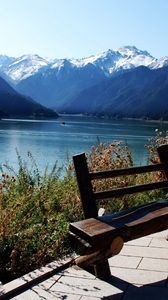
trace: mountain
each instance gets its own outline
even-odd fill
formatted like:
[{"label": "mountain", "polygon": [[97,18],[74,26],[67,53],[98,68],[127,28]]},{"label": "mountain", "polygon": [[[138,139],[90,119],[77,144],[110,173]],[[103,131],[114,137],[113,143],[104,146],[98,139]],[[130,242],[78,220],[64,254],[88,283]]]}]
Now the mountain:
[{"label": "mountain", "polygon": [[58,115],[53,111],[37,103],[30,98],[24,96],[15,91],[5,80],[0,77],[0,117],[57,117]]},{"label": "mountain", "polygon": [[32,97],[32,98],[36,100],[42,104],[57,110],[61,109],[64,104],[69,101],[70,98],[74,97],[83,90],[101,82],[102,80],[106,78],[102,71],[95,66],[90,63],[82,67],[78,67],[67,60],[63,60],[56,63],[50,68],[41,71],[26,79],[21,81],[16,87],[18,91]]},{"label": "mountain", "polygon": [[[148,117],[148,111],[151,116],[156,117],[158,99],[164,102],[158,109],[158,114],[160,117],[161,111],[166,114],[165,104],[167,100],[166,92],[167,90],[166,74],[168,65],[168,57],[163,57],[159,59],[154,58],[151,54],[134,46],[125,46],[115,50],[110,49],[99,54],[84,58],[78,59],[73,58],[69,59],[49,59],[43,58],[37,55],[24,55],[17,58],[0,55],[0,76],[4,78],[18,93],[33,99],[42,105],[57,110],[58,112],[100,114],[100,115],[121,116],[125,115],[129,117],[135,116],[137,117],[141,116]],[[157,98],[162,96],[162,100]]]},{"label": "mountain", "polygon": [[2,55],[0,55],[0,66],[1,72],[5,74],[8,77],[9,81],[10,81],[16,84],[22,80],[29,77],[33,75],[39,71],[44,67],[48,66],[50,62],[46,60],[37,55],[24,55],[18,58],[9,57]]},{"label": "mountain", "polygon": [[146,67],[142,66],[137,68],[130,70],[125,73],[119,75],[119,76],[104,80],[101,84],[90,88],[80,93],[75,99],[71,99],[63,109],[64,112],[69,113],[79,113],[122,118],[120,117],[147,118],[157,119],[162,118],[168,120],[168,67],[161,68],[152,70]]},{"label": "mountain", "polygon": [[39,73],[47,71],[51,69],[56,69],[58,73],[66,62],[67,69],[69,65],[81,69],[89,64],[93,65],[99,69],[101,69],[107,77],[112,75],[117,71],[123,69],[128,69],[142,65],[147,66],[155,67],[155,65],[151,65],[157,63],[159,60],[150,55],[147,51],[145,51],[138,49],[134,46],[127,46],[114,50],[110,49],[99,54],[90,56],[90,57],[78,59],[45,59],[37,55],[24,55],[18,58],[10,57],[4,55],[0,55],[0,68],[7,77],[11,80],[16,83],[17,83],[39,72]]},{"label": "mountain", "polygon": [[69,103],[72,98],[76,98],[82,91],[100,83],[108,78],[111,78],[143,65],[151,69],[157,69],[168,65],[168,57],[157,59],[152,56],[146,51],[141,50],[133,46],[126,46],[115,50],[110,49],[102,53],[85,58],[77,59],[45,59],[37,55],[24,55],[18,58],[4,56],[0,55],[0,75],[11,84],[19,92],[34,99],[43,105],[52,108],[54,108],[61,111],[65,105]]},{"label": "mountain", "polygon": [[143,51],[138,49],[134,46],[127,46],[119,48],[116,52],[110,49],[108,51],[104,52],[99,55],[88,58],[83,61],[85,62],[89,62],[102,69],[103,71],[106,75],[106,77],[114,76],[116,73],[126,71],[124,70],[132,69],[139,66],[143,65],[144,66],[149,66],[153,63],[157,61],[155,58],[150,55],[147,51]]}]

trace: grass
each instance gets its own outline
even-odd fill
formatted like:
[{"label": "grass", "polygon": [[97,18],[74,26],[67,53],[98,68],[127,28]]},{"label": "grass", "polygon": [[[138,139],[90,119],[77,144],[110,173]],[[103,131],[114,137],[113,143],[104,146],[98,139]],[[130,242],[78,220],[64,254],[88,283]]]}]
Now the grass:
[{"label": "grass", "polygon": [[[22,160],[18,153],[18,171],[13,170],[11,166],[5,166],[5,170],[1,166],[0,187],[0,281],[6,282],[37,268],[53,260],[73,252],[72,251],[68,236],[69,223],[83,218],[81,204],[74,172],[73,165],[69,164],[66,170],[64,177],[60,176],[59,170],[55,164],[49,173],[46,167],[43,174],[40,173],[32,155],[28,151],[28,163]],[[110,144],[106,145],[99,142],[97,146],[93,146],[89,154],[87,155],[89,168],[93,171],[100,170],[105,170],[132,166],[133,162],[131,153],[127,145],[117,141]],[[121,201],[107,201],[107,203],[101,203],[106,209],[115,211],[148,201],[160,196],[160,192],[155,191],[134,197],[125,196]],[[107,187],[126,186],[130,184],[145,182],[152,179],[151,176],[161,176],[157,172],[155,175],[141,176],[129,176],[118,179],[109,179],[105,181],[97,181],[97,184],[93,183],[94,189],[101,190]],[[167,134],[163,137],[160,133],[156,132],[156,137],[150,141],[149,145],[146,145],[149,151],[149,158],[152,162],[157,161],[156,148],[160,143],[168,141]]]}]

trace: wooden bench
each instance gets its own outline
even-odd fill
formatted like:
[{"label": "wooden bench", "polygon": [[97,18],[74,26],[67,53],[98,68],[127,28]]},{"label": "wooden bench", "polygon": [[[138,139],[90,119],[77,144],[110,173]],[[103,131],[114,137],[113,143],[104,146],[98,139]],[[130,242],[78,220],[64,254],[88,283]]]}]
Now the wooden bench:
[{"label": "wooden bench", "polygon": [[[73,239],[79,246],[81,255],[76,261],[77,265],[85,268],[90,266],[94,267],[95,274],[98,278],[106,279],[111,275],[108,262],[108,258],[119,253],[125,242],[151,234],[168,228],[168,200],[160,199],[162,200],[130,208],[117,213],[109,213],[98,217],[98,211],[97,204],[100,200],[120,197],[124,195],[131,194],[158,189],[163,189],[165,195],[168,187],[168,145],[162,145],[157,149],[160,160],[158,164],[120,169],[110,170],[112,171],[89,172],[86,158],[84,153],[74,156],[73,159],[81,198],[85,219],[81,221],[75,222],[70,224],[70,234]],[[134,186],[130,186],[98,192],[94,192],[92,184],[92,180],[117,177],[120,176],[132,175],[150,172],[157,172],[158,170],[165,174],[163,181],[141,184]]]}]

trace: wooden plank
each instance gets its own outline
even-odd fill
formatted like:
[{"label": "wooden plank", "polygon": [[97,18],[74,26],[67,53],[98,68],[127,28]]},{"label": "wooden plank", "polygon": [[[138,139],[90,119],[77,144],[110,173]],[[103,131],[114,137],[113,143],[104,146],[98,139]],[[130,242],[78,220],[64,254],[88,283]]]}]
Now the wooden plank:
[{"label": "wooden plank", "polygon": [[119,169],[111,170],[107,171],[103,171],[91,172],[89,174],[90,180],[100,179],[117,177],[121,176],[130,175],[140,174],[144,173],[149,172],[163,171],[165,168],[165,163],[161,163],[159,164],[151,165],[134,167]]},{"label": "wooden plank", "polygon": [[[161,218],[166,215],[167,217],[168,215],[168,207],[163,207],[165,208],[161,208],[153,211],[146,214],[140,218],[139,218],[136,220],[132,221],[125,225],[130,227],[135,226],[143,223],[147,223],[149,220],[154,219]],[[166,223],[168,224],[168,218]]]},{"label": "wooden plank", "polygon": [[106,223],[106,224],[110,224],[112,226],[116,227],[116,226],[120,227],[125,225],[127,223],[133,222],[134,220],[138,220],[150,213],[152,213],[163,208],[166,212],[167,211],[168,205],[168,200],[164,200],[166,201],[162,201],[154,202],[142,205],[129,209],[122,211],[120,215],[120,213],[108,214],[101,217],[99,217],[99,220]]},{"label": "wooden plank", "polygon": [[119,212],[113,213],[109,213],[97,218],[103,222],[108,223],[108,218],[110,223],[110,219],[111,220],[115,221],[120,220],[120,221],[127,218],[131,218],[131,214],[132,215],[137,218],[141,216],[142,214],[146,214],[148,211],[148,213],[164,207],[168,207],[168,200],[159,200],[161,201],[147,203],[123,210]]},{"label": "wooden plank", "polygon": [[94,195],[94,199],[96,200],[109,199],[107,198],[120,197],[128,194],[132,194],[146,191],[158,189],[164,188],[168,188],[168,181],[166,180],[164,181],[158,182],[145,184],[133,186],[126,187],[113,189],[114,190],[110,190],[99,192],[95,192]]}]

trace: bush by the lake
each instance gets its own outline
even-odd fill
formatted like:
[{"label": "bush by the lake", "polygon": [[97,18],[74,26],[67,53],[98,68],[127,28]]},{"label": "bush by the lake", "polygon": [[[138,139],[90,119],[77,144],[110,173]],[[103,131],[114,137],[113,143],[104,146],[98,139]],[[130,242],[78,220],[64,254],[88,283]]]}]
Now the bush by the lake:
[{"label": "bush by the lake", "polygon": [[[1,167],[0,184],[0,281],[8,281],[43,265],[55,259],[71,253],[72,251],[69,240],[68,233],[69,223],[83,218],[83,214],[77,184],[72,163],[70,163],[64,172],[64,176],[60,176],[56,163],[50,173],[47,169],[41,174],[31,153],[27,153],[29,159],[26,164],[18,154],[18,171],[13,170],[11,166],[7,165]],[[117,141],[107,145],[99,142],[96,146],[93,146],[87,157],[90,170],[94,171],[128,167],[133,165],[132,155],[127,145]],[[100,204],[107,210],[120,210],[152,199],[160,196],[160,192],[155,191],[134,197],[125,196],[122,201],[109,201]],[[99,190],[110,186],[112,187],[134,185],[134,183],[142,183],[152,179],[151,176],[157,176],[155,175],[128,176],[117,179],[110,179],[102,181],[93,182],[94,189]],[[159,141],[163,136],[159,135],[156,139],[151,141],[148,147],[151,159],[156,155],[155,151]],[[168,138],[166,134],[164,141],[168,142]]]}]

